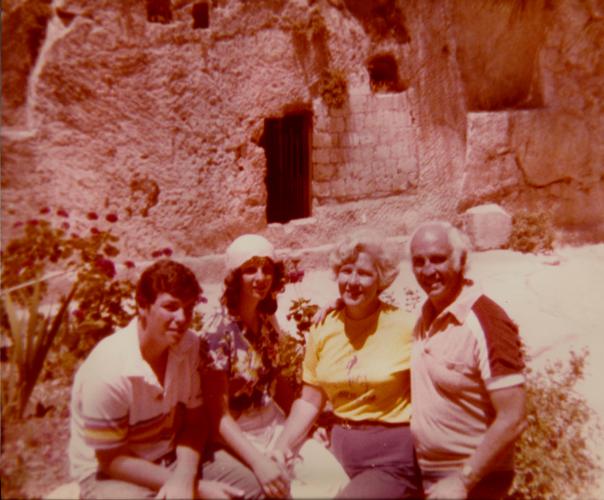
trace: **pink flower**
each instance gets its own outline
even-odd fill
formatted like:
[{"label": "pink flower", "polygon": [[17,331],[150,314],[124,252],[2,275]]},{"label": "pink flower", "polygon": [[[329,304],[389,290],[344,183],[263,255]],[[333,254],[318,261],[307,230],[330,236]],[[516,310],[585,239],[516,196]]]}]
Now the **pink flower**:
[{"label": "pink flower", "polygon": [[302,281],[302,280],[304,276],[304,271],[302,270],[295,270],[288,273],[288,281],[291,283],[296,283]]},{"label": "pink flower", "polygon": [[172,249],[168,247],[167,247],[162,250],[164,256],[170,257],[173,253]]},{"label": "pink flower", "polygon": [[28,224],[34,226],[39,224],[39,220],[35,219],[31,219],[27,221]]},{"label": "pink flower", "polygon": [[40,209],[39,213],[42,214],[46,214],[50,213],[50,208],[48,207],[44,207]]},{"label": "pink flower", "polygon": [[110,213],[106,215],[106,220],[109,222],[114,223],[118,221],[118,217],[117,214],[113,213]]},{"label": "pink flower", "polygon": [[102,257],[97,257],[95,261],[95,265],[110,278],[114,278],[116,274],[115,264],[110,260],[106,258]]},{"label": "pink flower", "polygon": [[125,267],[129,269],[131,269],[135,267],[135,263],[131,260],[126,260],[124,263]]},{"label": "pink flower", "polygon": [[90,232],[95,235],[100,233],[100,232],[97,227],[92,227],[91,229],[90,227]]},{"label": "pink flower", "polygon": [[70,224],[68,222],[64,222],[61,224],[61,228],[65,230],[68,230],[70,228]]},{"label": "pink flower", "polygon": [[157,258],[162,256],[163,254],[163,250],[156,250],[151,253],[152,258]]},{"label": "pink flower", "polygon": [[87,214],[87,218],[90,220],[97,220],[98,218],[98,214],[95,212],[88,212]]},{"label": "pink flower", "polygon": [[62,217],[69,217],[69,215],[67,211],[63,209],[58,209],[56,214]]}]

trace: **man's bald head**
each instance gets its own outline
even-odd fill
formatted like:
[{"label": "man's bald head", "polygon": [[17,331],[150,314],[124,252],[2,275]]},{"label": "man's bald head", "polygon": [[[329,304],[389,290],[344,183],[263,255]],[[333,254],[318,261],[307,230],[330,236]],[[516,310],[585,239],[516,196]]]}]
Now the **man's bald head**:
[{"label": "man's bald head", "polygon": [[418,283],[426,293],[429,299],[438,311],[442,310],[455,300],[463,285],[468,248],[467,240],[461,232],[448,223],[438,221],[423,224],[416,229],[410,241],[410,252],[413,272]]}]

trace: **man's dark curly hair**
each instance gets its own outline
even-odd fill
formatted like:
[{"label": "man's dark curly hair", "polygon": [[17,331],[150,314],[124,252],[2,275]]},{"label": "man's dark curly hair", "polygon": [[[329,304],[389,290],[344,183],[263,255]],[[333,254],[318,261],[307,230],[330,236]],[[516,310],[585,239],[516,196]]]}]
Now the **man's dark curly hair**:
[{"label": "man's dark curly hair", "polygon": [[[274,314],[277,309],[277,305],[276,294],[283,291],[285,283],[285,274],[284,265],[282,261],[275,262],[267,258],[273,265],[273,278],[271,288],[266,296],[257,306],[257,311],[267,314]],[[228,273],[224,280],[225,289],[221,299],[221,304],[225,306],[229,314],[235,317],[239,312],[239,304],[241,285],[241,270],[243,266],[241,266]],[[251,260],[258,259],[255,257]]]},{"label": "man's dark curly hair", "polygon": [[169,259],[162,259],[157,261],[149,267],[143,271],[137,284],[136,291],[136,301],[138,306],[144,309],[154,304],[159,294],[164,293],[168,293],[184,302],[188,302],[191,300],[199,300],[201,296],[202,290],[194,273],[187,267],[179,263]]}]

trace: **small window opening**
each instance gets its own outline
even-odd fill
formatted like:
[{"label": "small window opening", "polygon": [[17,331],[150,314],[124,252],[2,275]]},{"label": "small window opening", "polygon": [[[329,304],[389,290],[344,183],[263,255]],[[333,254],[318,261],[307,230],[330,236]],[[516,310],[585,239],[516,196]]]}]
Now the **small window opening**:
[{"label": "small window opening", "polygon": [[193,19],[193,29],[205,29],[209,27],[209,4],[206,2],[201,2],[193,5],[192,13]]},{"label": "small window opening", "polygon": [[166,24],[172,21],[171,0],[146,0],[147,10],[147,20],[150,22]]},{"label": "small window opening", "polygon": [[284,223],[291,220],[310,216],[311,209],[310,168],[310,149],[311,113],[298,113],[275,119],[265,119],[264,126],[264,132],[261,144],[265,150],[267,165],[266,183],[267,189],[267,221]]},{"label": "small window opening", "polygon": [[400,80],[398,74],[398,69],[396,61],[391,54],[374,56],[368,63],[368,68],[370,79],[370,85],[373,92],[403,92],[408,86]]}]

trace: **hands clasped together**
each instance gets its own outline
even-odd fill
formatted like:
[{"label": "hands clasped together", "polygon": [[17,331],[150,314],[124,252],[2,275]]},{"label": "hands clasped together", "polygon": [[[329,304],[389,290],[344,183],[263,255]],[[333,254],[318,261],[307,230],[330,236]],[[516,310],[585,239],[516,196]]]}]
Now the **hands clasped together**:
[{"label": "hands clasped together", "polygon": [[263,456],[263,460],[259,461],[257,465],[253,468],[255,474],[265,493],[270,497],[279,498],[290,498],[290,485],[293,474],[293,469],[295,458],[294,453],[286,453],[277,449],[272,449],[268,456]]}]

